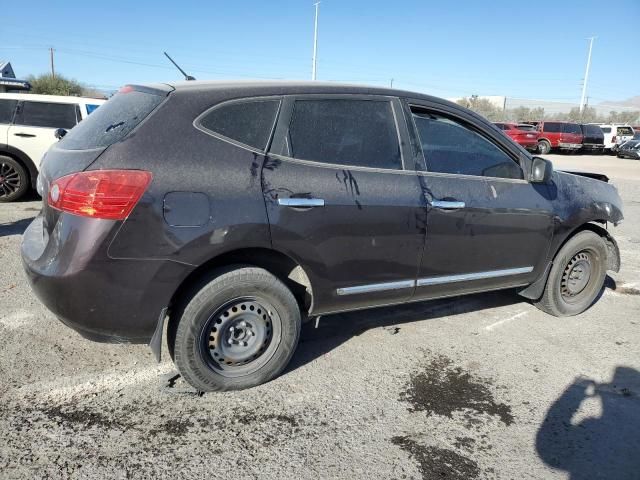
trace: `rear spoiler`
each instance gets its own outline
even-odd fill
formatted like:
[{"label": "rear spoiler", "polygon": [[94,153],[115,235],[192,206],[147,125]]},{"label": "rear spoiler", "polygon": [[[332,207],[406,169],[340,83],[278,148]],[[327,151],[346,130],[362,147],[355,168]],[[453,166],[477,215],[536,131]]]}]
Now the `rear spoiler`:
[{"label": "rear spoiler", "polygon": [[609,181],[609,177],[603,174],[589,172],[575,171],[564,170],[560,170],[560,171],[571,174],[581,176],[598,180],[608,183]]}]

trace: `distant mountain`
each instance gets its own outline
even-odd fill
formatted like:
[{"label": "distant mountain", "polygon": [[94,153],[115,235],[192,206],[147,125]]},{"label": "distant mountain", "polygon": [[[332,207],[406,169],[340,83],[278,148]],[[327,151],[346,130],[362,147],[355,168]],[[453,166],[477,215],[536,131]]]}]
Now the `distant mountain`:
[{"label": "distant mountain", "polygon": [[620,101],[609,101],[599,102],[601,103],[598,105],[616,106],[631,108],[640,110],[640,96],[635,96],[628,99]]}]

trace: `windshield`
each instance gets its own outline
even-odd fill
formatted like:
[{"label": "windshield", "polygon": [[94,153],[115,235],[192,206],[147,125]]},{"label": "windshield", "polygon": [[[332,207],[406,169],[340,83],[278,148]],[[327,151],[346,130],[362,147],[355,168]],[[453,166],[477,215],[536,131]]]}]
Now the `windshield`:
[{"label": "windshield", "polygon": [[125,138],[130,132],[160,104],[165,97],[161,95],[133,90],[131,87],[126,87],[90,114],[88,118],[81,122],[68,133],[60,142],[60,148],[71,150],[81,150],[106,147]]}]

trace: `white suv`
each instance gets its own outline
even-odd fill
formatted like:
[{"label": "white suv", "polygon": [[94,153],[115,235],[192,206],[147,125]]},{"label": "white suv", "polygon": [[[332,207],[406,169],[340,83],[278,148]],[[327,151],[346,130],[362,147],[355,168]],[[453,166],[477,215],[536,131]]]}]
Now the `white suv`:
[{"label": "white suv", "polygon": [[54,133],[60,128],[69,130],[105,101],[91,98],[14,93],[0,93],[0,203],[16,200],[26,193],[30,187],[35,188],[40,163],[44,154],[57,139]]},{"label": "white suv", "polygon": [[597,124],[602,130],[604,134],[604,148],[606,152],[615,153],[621,144],[632,139],[634,135],[634,131],[632,127],[628,125],[616,124]]}]

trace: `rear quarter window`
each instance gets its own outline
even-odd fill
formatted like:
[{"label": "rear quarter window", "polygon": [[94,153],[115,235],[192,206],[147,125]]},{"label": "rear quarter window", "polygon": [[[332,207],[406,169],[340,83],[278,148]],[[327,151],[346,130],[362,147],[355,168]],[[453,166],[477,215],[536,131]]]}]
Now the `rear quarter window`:
[{"label": "rear quarter window", "polygon": [[206,132],[221,136],[244,145],[263,151],[267,148],[267,145],[273,129],[280,104],[280,99],[270,99],[268,100],[250,100],[225,103],[212,108],[196,119],[195,126]]},{"label": "rear quarter window", "polygon": [[0,102],[0,123],[5,124],[10,124],[13,118],[14,111],[17,104],[17,100],[2,99]]},{"label": "rear quarter window", "polygon": [[59,144],[61,148],[71,150],[81,150],[106,147],[123,139],[165,99],[164,92],[157,94],[133,90],[128,88],[114,96],[94,111],[67,134]]},{"label": "rear quarter window", "polygon": [[76,111],[76,104],[24,101],[19,108],[15,118],[14,123],[18,125],[51,128],[58,128],[71,129],[77,124]]}]

